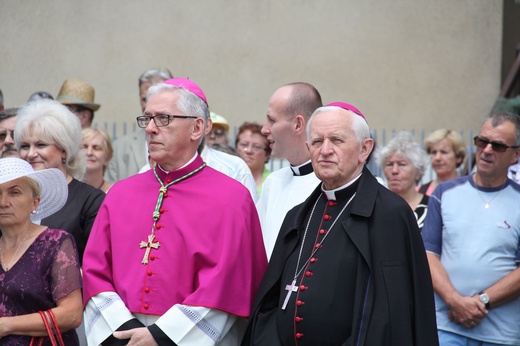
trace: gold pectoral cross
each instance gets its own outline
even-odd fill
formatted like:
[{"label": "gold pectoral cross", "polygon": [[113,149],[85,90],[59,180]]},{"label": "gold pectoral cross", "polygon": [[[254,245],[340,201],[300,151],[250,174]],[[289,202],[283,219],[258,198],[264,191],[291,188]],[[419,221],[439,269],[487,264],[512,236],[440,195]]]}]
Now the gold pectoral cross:
[{"label": "gold pectoral cross", "polygon": [[150,234],[148,237],[148,242],[142,241],[140,243],[140,248],[146,248],[146,250],[143,259],[141,263],[143,264],[147,264],[149,258],[150,252],[152,248],[157,249],[158,249],[160,245],[161,244],[157,241],[154,242],[155,236],[154,234]]}]

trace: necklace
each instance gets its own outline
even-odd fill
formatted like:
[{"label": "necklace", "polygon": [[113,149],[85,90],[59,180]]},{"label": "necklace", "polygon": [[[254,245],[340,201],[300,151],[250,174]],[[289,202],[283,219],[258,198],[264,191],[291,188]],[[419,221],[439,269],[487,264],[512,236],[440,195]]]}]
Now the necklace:
[{"label": "necklace", "polygon": [[103,186],[105,182],[104,178],[102,182],[97,189],[101,189],[102,185]]},{"label": "necklace", "polygon": [[139,245],[140,248],[145,249],[145,253],[141,263],[145,266],[148,262],[150,254],[152,248],[157,250],[160,246],[160,242],[155,239],[155,232],[157,223],[163,210],[161,208],[164,196],[167,192],[168,188],[172,185],[186,179],[191,176],[203,169],[207,165],[204,162],[201,166],[181,177],[171,182],[166,185],[165,186],[157,173],[157,164],[153,169],[154,174],[161,187],[159,190],[159,196],[156,205],[156,207],[152,215],[154,221],[152,227],[151,233],[152,234],[148,235],[147,241],[141,241]]},{"label": "necklace", "polygon": [[507,179],[500,187],[500,188],[492,197],[489,201],[486,201],[483,196],[482,196],[478,187],[475,183],[475,187],[478,195],[485,204],[484,207],[485,209],[489,209],[490,207],[491,202],[498,196],[503,189],[506,183],[507,183]]},{"label": "necklace", "polygon": [[[4,268],[7,273],[11,267],[11,266],[19,251],[23,242],[27,239],[30,233],[31,233],[32,227],[29,227],[29,231],[27,232],[25,236],[22,240],[18,245],[15,252],[12,257],[9,263]],[[0,261],[2,265],[3,267],[4,265],[3,252],[0,246]]]},{"label": "necklace", "polygon": [[311,221],[316,207],[321,197],[321,194],[316,201],[313,207],[305,229],[304,234],[300,248],[297,262],[295,272],[292,283],[290,285],[286,285],[285,290],[288,290],[286,297],[282,306],[282,310],[285,310],[288,303],[290,299],[292,292],[298,292],[298,287],[296,283],[298,277],[314,255],[318,251],[332,229],[344,211],[353,199],[357,193],[354,193],[350,199],[349,199],[336,218],[333,222],[329,229],[325,234],[323,238],[312,251],[309,257],[301,267],[299,270],[302,253],[309,227]]}]

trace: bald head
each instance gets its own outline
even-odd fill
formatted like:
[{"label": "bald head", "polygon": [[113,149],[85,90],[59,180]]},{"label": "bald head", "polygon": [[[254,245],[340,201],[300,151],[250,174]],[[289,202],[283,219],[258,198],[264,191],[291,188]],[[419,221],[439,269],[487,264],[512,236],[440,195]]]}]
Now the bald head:
[{"label": "bald head", "polygon": [[297,82],[295,83],[291,83],[283,86],[277,90],[285,89],[287,92],[287,96],[285,106],[285,112],[287,116],[292,117],[296,115],[301,115],[308,120],[313,112],[318,108],[322,106],[321,96],[315,87],[310,84],[301,82]]}]

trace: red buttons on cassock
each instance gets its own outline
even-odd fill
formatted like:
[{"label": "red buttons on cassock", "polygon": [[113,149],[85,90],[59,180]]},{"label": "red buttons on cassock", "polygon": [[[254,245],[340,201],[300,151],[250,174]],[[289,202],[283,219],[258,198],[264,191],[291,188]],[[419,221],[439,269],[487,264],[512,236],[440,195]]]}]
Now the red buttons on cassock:
[{"label": "red buttons on cassock", "polygon": [[158,224],[157,223],[155,227],[158,231],[158,229],[162,228],[162,226]]},{"label": "red buttons on cassock", "polygon": [[300,322],[304,319],[300,317],[296,317],[295,320],[296,322]]},{"label": "red buttons on cassock", "polygon": [[311,263],[313,263],[317,261],[319,259],[312,257],[310,260]]},{"label": "red buttons on cassock", "polygon": [[149,305],[147,304],[145,304],[143,305],[144,309],[149,309]]},{"label": "red buttons on cassock", "polygon": [[325,220],[329,220],[333,217],[329,215],[324,215],[323,219],[324,218]]},{"label": "red buttons on cassock", "polygon": [[320,244],[316,244],[315,247],[316,248],[321,248],[324,246]]},{"label": "red buttons on cassock", "polygon": [[152,271],[148,271],[147,274],[149,276],[151,276],[153,274]]},{"label": "red buttons on cassock", "polygon": [[319,234],[323,235],[324,234],[327,232],[326,230],[322,229],[319,231]]},{"label": "red buttons on cassock", "polygon": [[159,211],[160,213],[164,213],[166,210],[161,208]]},{"label": "red buttons on cassock", "polygon": [[163,197],[163,198],[167,198],[168,196],[168,195],[166,192]]},{"label": "red buttons on cassock", "polygon": [[333,206],[337,205],[337,202],[335,201],[329,201],[328,204],[329,206]]},{"label": "red buttons on cassock", "polygon": [[152,255],[148,258],[153,261],[155,260],[155,256],[153,255]]},{"label": "red buttons on cassock", "polygon": [[150,292],[150,288],[147,287],[144,289],[146,293],[149,293]]},{"label": "red buttons on cassock", "polygon": [[301,291],[306,291],[304,290],[308,289],[308,287],[303,285],[299,285],[301,286],[299,287]]},{"label": "red buttons on cassock", "polygon": [[305,304],[303,301],[298,300],[297,303],[296,301],[297,306],[301,306]]},{"label": "red buttons on cassock", "polygon": [[170,181],[172,180],[168,178],[166,181],[168,183],[172,182]]},{"label": "red buttons on cassock", "polygon": [[296,333],[296,338],[300,339],[300,338],[304,336],[304,334],[302,333]]},{"label": "red buttons on cassock", "polygon": [[305,275],[308,277],[312,276],[314,274],[310,271],[306,271]]}]

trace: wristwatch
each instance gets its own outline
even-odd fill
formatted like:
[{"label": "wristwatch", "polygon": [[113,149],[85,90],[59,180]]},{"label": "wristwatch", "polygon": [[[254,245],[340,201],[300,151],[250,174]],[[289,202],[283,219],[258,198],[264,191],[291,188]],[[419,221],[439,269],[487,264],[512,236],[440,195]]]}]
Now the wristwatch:
[{"label": "wristwatch", "polygon": [[480,292],[479,295],[479,300],[484,304],[485,304],[486,309],[490,310],[490,299],[489,295],[483,292]]}]

